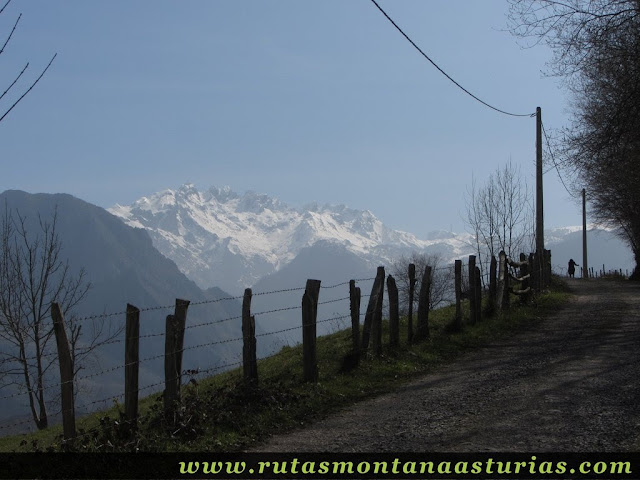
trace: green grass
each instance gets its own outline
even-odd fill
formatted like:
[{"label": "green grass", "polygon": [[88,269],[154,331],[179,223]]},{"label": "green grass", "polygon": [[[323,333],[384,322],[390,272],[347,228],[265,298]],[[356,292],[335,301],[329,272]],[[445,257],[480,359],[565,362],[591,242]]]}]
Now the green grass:
[{"label": "green grass", "polygon": [[[417,344],[406,345],[406,320],[401,322],[401,346],[395,350],[385,347],[379,358],[368,354],[354,367],[346,370],[344,363],[351,349],[351,331],[345,330],[317,339],[319,381],[315,384],[303,382],[301,346],[283,348],[277,355],[258,361],[258,386],[244,387],[241,368],[183,386],[182,397],[174,422],[166,422],[162,414],[162,398],[157,394],[140,400],[140,423],[136,433],[132,435],[126,422],[121,421],[122,406],[116,405],[111,409],[93,414],[77,421],[77,430],[83,434],[74,442],[65,444],[61,439],[61,427],[57,426],[32,434],[0,438],[0,451],[66,450],[95,451],[236,451],[246,448],[271,434],[289,431],[361,400],[394,390],[400,385],[454,359],[465,352],[482,346],[491,341],[529,327],[545,316],[558,311],[571,295],[562,283],[556,282],[551,291],[540,296],[529,306],[520,306],[515,298],[512,307],[507,313],[487,318],[477,325],[468,325],[468,306],[464,308],[464,329],[460,332],[452,332],[451,325],[455,308],[449,307],[430,312],[430,339]],[[388,341],[388,326],[385,322],[383,336],[385,346]]]}]

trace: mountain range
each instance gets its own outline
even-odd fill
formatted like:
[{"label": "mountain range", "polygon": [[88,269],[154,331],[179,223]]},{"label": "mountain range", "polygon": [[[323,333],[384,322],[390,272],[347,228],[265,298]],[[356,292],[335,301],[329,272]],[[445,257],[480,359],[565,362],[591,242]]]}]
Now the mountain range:
[{"label": "mountain range", "polygon": [[374,272],[377,265],[388,265],[402,255],[417,251],[440,252],[447,258],[463,255],[469,250],[469,236],[436,231],[428,240],[419,239],[415,235],[388,228],[368,210],[360,211],[341,205],[325,205],[311,204],[301,208],[294,208],[266,195],[249,192],[242,195],[235,193],[228,187],[213,187],[202,193],[189,183],[176,190],[165,190],[140,199],[128,206],[116,205],[108,210],[129,225],[147,230],[158,250],[176,263],[185,274],[203,288],[216,286],[235,295],[254,285],[261,279],[277,272],[290,263],[304,250],[331,242],[341,246]]},{"label": "mountain range", "polygon": [[[129,206],[116,205],[108,210],[130,226],[146,229],[159,252],[175,262],[183,273],[203,288],[215,286],[234,294],[241,294],[246,287],[277,289],[304,285],[304,278],[317,277],[321,268],[324,282],[335,283],[361,275],[370,276],[378,265],[390,266],[401,256],[415,252],[438,255],[446,264],[475,252],[472,234],[441,231],[431,232],[425,240],[410,233],[394,230],[386,226],[368,210],[355,210],[342,205],[326,205],[310,204],[297,209],[269,196],[252,192],[239,194],[226,187],[213,187],[201,192],[191,184],[186,184],[177,189],[168,189],[141,198]],[[591,225],[589,229],[590,249],[590,266],[606,264],[612,268],[631,268],[633,264],[628,248],[611,231]],[[552,250],[554,269],[561,274],[569,258],[582,259],[581,227],[570,226],[545,230],[546,246]],[[342,261],[334,261],[339,250]],[[301,276],[291,275],[292,270],[301,272]],[[330,269],[322,267],[331,264]]]},{"label": "mountain range", "polygon": [[[128,206],[117,205],[106,210],[66,194],[30,194],[16,190],[0,193],[0,204],[19,211],[37,231],[37,218],[49,219],[57,211],[57,231],[73,272],[84,269],[93,287],[75,314],[89,322],[102,321],[101,314],[113,314],[103,319],[115,328],[122,327],[127,302],[144,309],[141,315],[141,358],[158,357],[142,364],[140,385],[157,385],[146,393],[162,389],[164,340],[162,336],[166,315],[171,313],[176,298],[190,299],[185,347],[184,369],[201,370],[237,362],[241,357],[240,300],[238,296],[249,286],[253,291],[252,312],[256,317],[259,356],[267,355],[287,344],[300,342],[300,303],[306,279],[314,278],[322,281],[318,312],[320,334],[348,325],[348,281],[356,278],[364,296],[369,293],[377,265],[392,266],[398,257],[414,253],[438,254],[445,265],[475,252],[471,235],[437,231],[422,239],[387,227],[371,213],[342,206],[313,204],[296,209],[268,196],[251,192],[239,195],[227,187],[199,191],[191,184],[173,190],[166,190],[142,198]],[[105,406],[103,400],[118,397],[122,392],[123,342],[103,346],[85,370],[86,380],[81,382],[82,400],[77,403],[86,410]],[[634,265],[628,248],[608,230],[591,227],[589,234],[589,262],[594,269],[631,269]],[[581,227],[566,227],[545,231],[546,245],[552,252],[552,262],[555,272],[564,274],[569,257],[581,263],[582,241]],[[2,401],[0,428],[6,419],[24,411],[26,397],[15,396]],[[90,376],[105,371],[109,372],[95,377]],[[0,343],[3,352],[9,346]]]}]

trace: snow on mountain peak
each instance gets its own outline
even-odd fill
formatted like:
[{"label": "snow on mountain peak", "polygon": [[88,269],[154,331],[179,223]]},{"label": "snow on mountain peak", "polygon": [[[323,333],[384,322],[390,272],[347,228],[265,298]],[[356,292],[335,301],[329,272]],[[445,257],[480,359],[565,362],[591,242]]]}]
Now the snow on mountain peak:
[{"label": "snow on mountain peak", "polygon": [[344,205],[308,205],[301,209],[295,209],[270,196],[250,191],[240,195],[226,187],[212,187],[202,193],[192,184],[184,184],[176,190],[168,189],[140,199],[129,206],[117,205],[108,210],[128,224],[146,229],[160,252],[174,261],[184,273],[204,288],[215,286],[231,292],[240,292],[263,276],[273,273],[291,261],[304,248],[309,247],[320,241],[336,242],[343,245],[350,251],[376,264],[388,262],[390,258],[412,250],[423,250],[435,242],[420,240],[411,234],[389,229],[371,212],[351,209]]}]

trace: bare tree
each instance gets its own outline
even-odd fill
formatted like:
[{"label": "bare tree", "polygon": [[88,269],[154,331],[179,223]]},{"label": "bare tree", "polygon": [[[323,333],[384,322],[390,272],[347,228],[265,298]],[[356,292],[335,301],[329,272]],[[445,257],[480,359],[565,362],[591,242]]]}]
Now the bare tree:
[{"label": "bare tree", "polygon": [[558,134],[553,151],[558,164],[572,179],[576,195],[583,188],[587,189],[591,213],[597,221],[617,228],[620,235],[627,241],[635,256],[636,264],[634,277],[640,277],[640,137],[640,16],[640,0],[510,0],[510,28],[516,36],[548,44],[555,54],[549,63],[551,74],[563,77],[574,99],[572,124]]},{"label": "bare tree", "polygon": [[50,309],[53,302],[59,303],[65,316],[71,345],[74,373],[79,373],[83,362],[100,344],[113,338],[118,332],[106,332],[103,326],[94,326],[88,341],[84,342],[81,335],[82,327],[73,315],[73,310],[85,297],[90,287],[83,269],[73,275],[68,261],[62,258],[62,246],[56,230],[57,224],[57,209],[49,222],[39,217],[37,221],[28,222],[26,218],[13,211],[6,205],[0,226],[0,340],[4,344],[0,356],[0,388],[11,389],[22,392],[27,396],[32,417],[39,430],[48,427],[48,408],[55,403],[56,389],[50,388],[50,383],[57,383],[52,378],[57,360]]},{"label": "bare tree", "polygon": [[436,308],[452,301],[453,287],[453,265],[450,269],[445,265],[440,255],[436,254],[429,254],[414,252],[410,255],[401,257],[392,264],[390,270],[391,274],[396,279],[399,295],[400,307],[403,314],[407,314],[409,299],[409,283],[408,270],[409,264],[414,264],[416,269],[416,279],[414,301],[414,312],[417,311],[418,301],[418,295],[426,265],[432,267],[432,272],[430,298],[430,309]]},{"label": "bare tree", "polygon": [[474,237],[479,266],[484,273],[491,257],[497,256],[502,249],[512,258],[522,252],[533,251],[533,209],[530,192],[527,183],[521,176],[518,168],[509,162],[502,168],[491,174],[485,185],[478,187],[473,179],[465,199],[466,205],[466,223]]},{"label": "bare tree", "polygon": [[[45,74],[58,54],[56,52],[52,57],[47,65],[36,79],[27,87],[22,92],[17,94],[17,98],[10,100],[8,106],[2,109],[5,112],[0,111],[0,122],[2,122],[7,116],[24,98],[35,86]],[[28,61],[21,70],[13,78],[8,81],[8,84],[0,95],[0,101],[3,101],[8,94],[13,93],[14,87],[19,86],[21,79],[28,69],[30,65]],[[22,18],[22,14],[19,14],[16,19],[11,30],[7,35],[0,49],[0,55],[2,55],[10,42]],[[0,9],[0,16],[4,13],[6,8],[8,7],[12,0],[7,0],[5,4]]]}]

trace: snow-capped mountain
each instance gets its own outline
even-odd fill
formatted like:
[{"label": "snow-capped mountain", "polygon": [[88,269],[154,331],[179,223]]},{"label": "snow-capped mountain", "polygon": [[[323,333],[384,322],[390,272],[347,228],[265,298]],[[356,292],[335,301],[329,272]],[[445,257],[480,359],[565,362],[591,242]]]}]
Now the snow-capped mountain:
[{"label": "snow-capped mountain", "polygon": [[146,229],[158,250],[176,263],[183,272],[203,288],[216,286],[235,294],[255,284],[259,279],[276,272],[289,263],[303,250],[321,241],[336,242],[375,268],[379,264],[387,264],[402,254],[414,251],[438,251],[447,259],[471,253],[467,236],[440,232],[429,240],[422,240],[411,234],[388,228],[369,211],[354,210],[342,205],[308,205],[300,209],[294,208],[266,195],[250,192],[241,195],[226,187],[199,191],[189,183],[176,190],[166,190],[140,199],[128,206],[117,205],[108,210],[123,219],[128,225]]}]

